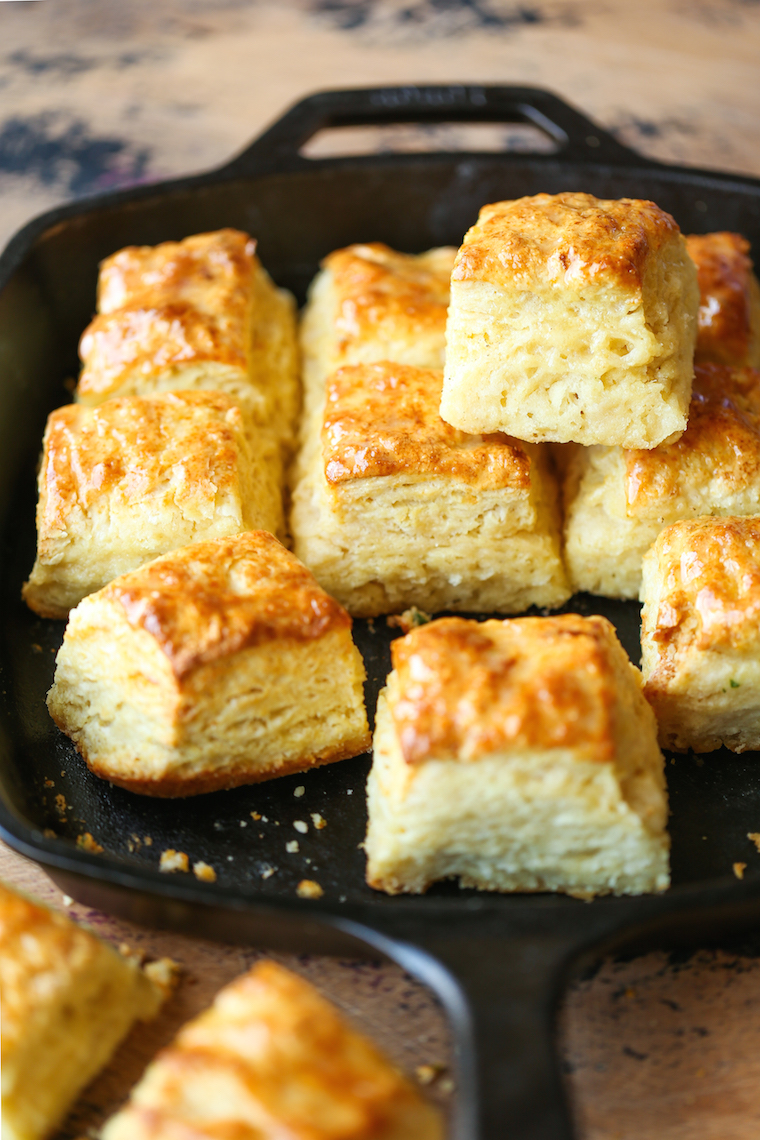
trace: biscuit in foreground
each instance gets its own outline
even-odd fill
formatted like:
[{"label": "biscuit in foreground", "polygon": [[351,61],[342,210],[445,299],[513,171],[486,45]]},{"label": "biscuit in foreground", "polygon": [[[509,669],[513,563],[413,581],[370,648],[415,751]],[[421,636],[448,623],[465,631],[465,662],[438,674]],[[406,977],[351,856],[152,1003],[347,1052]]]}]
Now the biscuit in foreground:
[{"label": "biscuit in foreground", "polygon": [[265,1140],[444,1140],[439,1112],[359,1034],[308,984],[273,961],[262,961],[219,993],[210,1008],[187,1024],[150,1065],[124,1108],[105,1125],[102,1140],[179,1140],[185,1138],[236,1137]]},{"label": "biscuit in foreground", "polygon": [[642,666],[645,694],[657,715],[661,746],[678,751],[710,752],[723,746],[737,753],[760,748],[760,516],[741,518],[700,518],[677,523],[663,530],[645,557],[642,590]]},{"label": "biscuit in foreground", "polygon": [[688,428],[678,441],[649,450],[595,447],[574,449],[565,474],[565,560],[573,589],[609,597],[635,599],[640,594],[642,557],[664,527],[682,519],[710,515],[723,516],[760,514],[760,371],[706,363],[696,367]]},{"label": "biscuit in foreground", "polygon": [[697,274],[675,220],[653,203],[633,199],[599,200],[585,193],[544,194],[484,206],[460,249],[452,275],[441,416],[452,425],[471,433],[503,431],[520,439],[647,448],[677,437],[685,429],[690,396],[698,303]]},{"label": "biscuit in foreground", "polygon": [[431,612],[443,610],[518,612],[532,605],[559,606],[570,597],[560,553],[556,482],[544,449],[502,436],[470,436],[447,425],[439,415],[441,371],[387,362],[343,367],[328,379],[324,415],[311,421],[312,436],[304,440],[301,458],[302,476],[294,488],[291,526],[296,554],[308,565],[321,585],[356,617],[392,613],[412,605]]},{"label": "biscuit in foreground", "polygon": [[256,242],[240,231],[224,229],[154,246],[126,247],[101,262],[96,315],[79,342],[82,368],[76,392],[76,401],[92,406],[115,396],[144,395],[157,391],[202,389],[226,392],[240,405],[251,422],[268,433],[274,452],[287,456],[294,442],[295,422],[300,400],[294,302],[290,294],[274,285],[256,257]]},{"label": "biscuit in foreground", "polygon": [[392,644],[393,669],[378,702],[373,763],[368,783],[367,880],[370,886],[391,893],[421,893],[439,879],[459,878],[460,886],[499,891],[559,891],[586,898],[602,894],[638,894],[666,889],[669,883],[666,785],[654,718],[641,692],[641,681],[606,618],[571,615],[479,622],[447,617],[420,627]]},{"label": "biscuit in foreground", "polygon": [[715,232],[702,235],[686,235],[687,249],[697,268],[700,297],[695,361],[760,368],[760,286],[753,270],[749,242],[739,234],[728,232]]},{"label": "biscuit in foreground", "polygon": [[264,452],[249,439],[241,410],[228,395],[218,392],[167,392],[109,400],[94,408],[73,404],[58,409],[48,417],[38,482],[37,558],[22,595],[30,607],[45,618],[64,618],[84,597],[104,587],[110,580],[170,551],[190,543],[259,528],[283,533],[282,490]]},{"label": "biscuit in foreground", "polygon": [[0,1002],[2,1006],[2,1136],[8,1140],[41,1140],[55,1131],[81,1091],[106,1064],[135,1021],[152,1019],[158,1011],[166,993],[136,965],[69,919],[0,885]]},{"label": "biscuit in foreground", "polygon": [[370,742],[363,699],[364,666],[351,637],[351,620],[343,608],[320,588],[311,575],[270,533],[255,531],[185,547],[118,579],[86,599],[72,612],[58,656],[54,683],[48,695],[48,707],[55,722],[72,739],[93,773],[129,790],[154,796],[184,796],[252,783],[356,755],[368,748]]}]

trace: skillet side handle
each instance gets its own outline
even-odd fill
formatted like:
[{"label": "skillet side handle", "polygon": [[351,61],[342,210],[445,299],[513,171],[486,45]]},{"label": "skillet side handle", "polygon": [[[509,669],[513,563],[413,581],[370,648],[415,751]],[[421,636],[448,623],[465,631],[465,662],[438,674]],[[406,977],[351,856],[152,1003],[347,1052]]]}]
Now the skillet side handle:
[{"label": "skillet side handle", "polygon": [[[314,94],[297,103],[227,166],[224,172],[235,175],[257,174],[265,170],[283,171],[312,166],[320,160],[306,159],[298,152],[319,130],[344,126],[367,126],[397,123],[476,122],[531,123],[552,138],[563,158],[616,165],[656,165],[618,142],[614,137],[556,95],[543,89],[518,86],[485,86],[456,84],[444,86],[411,86],[327,91]],[[533,157],[550,160],[557,156],[550,154]]]},{"label": "skillet side handle", "polygon": [[465,930],[459,935],[455,926],[436,935],[430,930],[422,940],[426,954],[408,945],[401,952],[397,942],[393,956],[409,971],[435,989],[447,1009],[455,1038],[457,1077],[457,1104],[451,1140],[572,1140],[574,1134],[555,1044],[555,1015],[574,950],[565,939],[549,934],[542,938],[535,930],[477,933]]}]

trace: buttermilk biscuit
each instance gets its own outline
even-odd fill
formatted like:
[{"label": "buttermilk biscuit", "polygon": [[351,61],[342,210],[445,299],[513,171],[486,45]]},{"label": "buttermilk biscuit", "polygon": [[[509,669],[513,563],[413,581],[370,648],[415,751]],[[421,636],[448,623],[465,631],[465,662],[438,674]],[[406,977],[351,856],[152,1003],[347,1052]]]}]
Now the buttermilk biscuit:
[{"label": "buttermilk biscuit", "polygon": [[251,783],[355,755],[370,746],[361,685],[365,676],[362,660],[351,639],[351,620],[344,610],[319,588],[309,572],[270,533],[255,531],[182,548],[110,583],[72,611],[58,656],[54,683],[47,699],[54,722],[70,736],[94,773],[132,791],[159,796],[183,796]]},{"label": "buttermilk biscuit", "polygon": [[686,236],[687,249],[697,268],[700,293],[700,302],[695,360],[741,366],[760,367],[760,289],[749,253],[750,245],[741,235],[727,232]]},{"label": "buttermilk biscuit", "polygon": [[685,428],[690,394],[698,301],[696,273],[675,220],[651,202],[627,199],[607,202],[586,194],[564,193],[553,196],[545,194],[485,206],[458,253],[452,278],[441,416],[453,425],[470,432],[504,431],[521,439],[648,448],[677,437]]},{"label": "buttermilk biscuit", "polygon": [[649,450],[628,451],[618,448],[575,449],[565,477],[565,557],[573,588],[609,597],[636,598],[640,590],[642,557],[664,526],[681,519],[707,515],[749,515],[760,513],[760,371],[708,364],[697,366],[687,430],[676,443]]},{"label": "buttermilk biscuit", "polygon": [[42,1140],[56,1129],[80,1092],[108,1062],[114,1050],[136,1020],[148,1020],[158,1012],[165,993],[132,960],[126,959],[69,919],[27,899],[0,884],[0,1002],[2,1006],[2,1140]]},{"label": "buttermilk biscuit", "polygon": [[160,555],[193,542],[259,528],[283,533],[281,492],[269,463],[249,442],[241,410],[228,395],[218,392],[168,392],[110,400],[95,408],[71,405],[56,410],[48,419],[38,483],[37,559],[22,593],[28,605],[43,617],[64,618],[81,600],[115,578]]},{"label": "buttermilk biscuit", "polygon": [[274,962],[264,960],[222,990],[210,1008],[183,1027],[172,1043],[150,1065],[124,1108],[104,1126],[103,1140],[197,1140],[226,1137],[242,1140],[443,1140],[443,1127],[438,1113],[398,1071],[363,1037],[350,1028],[336,1010],[307,983]]},{"label": "buttermilk biscuit", "polygon": [[538,446],[519,443],[503,435],[470,436],[450,427],[438,415],[442,379],[440,371],[383,362],[342,367],[328,379],[326,407],[321,421],[312,421],[315,438],[304,442],[310,460],[294,491],[291,524],[295,551],[326,590],[357,616],[370,616],[399,610],[413,604],[430,612],[445,609],[515,612],[533,605],[561,605],[569,596],[559,550],[555,481],[546,456]]},{"label": "buttermilk biscuit", "polygon": [[645,557],[642,588],[642,665],[646,694],[658,718],[661,746],[680,751],[708,752],[724,746],[737,753],[760,748],[760,516],[739,518],[703,518],[679,522],[663,530]]},{"label": "buttermilk biscuit", "polygon": [[666,787],[653,714],[642,694],[640,673],[629,662],[610,623],[602,618],[571,615],[478,623],[449,617],[418,628],[392,644],[393,671],[378,701],[373,764],[368,783],[367,882],[388,893],[423,892],[433,881],[458,876],[461,886],[503,891],[559,891],[582,897],[663,891],[669,884]]},{"label": "buttermilk biscuit", "polygon": [[98,288],[98,313],[83,335],[79,348],[83,366],[76,393],[77,401],[91,406],[113,396],[140,395],[161,390],[198,389],[224,390],[247,412],[254,426],[287,452],[292,445],[299,400],[294,302],[289,293],[274,286],[255,254],[255,242],[240,231],[226,229],[152,247],[127,247],[102,262]]}]

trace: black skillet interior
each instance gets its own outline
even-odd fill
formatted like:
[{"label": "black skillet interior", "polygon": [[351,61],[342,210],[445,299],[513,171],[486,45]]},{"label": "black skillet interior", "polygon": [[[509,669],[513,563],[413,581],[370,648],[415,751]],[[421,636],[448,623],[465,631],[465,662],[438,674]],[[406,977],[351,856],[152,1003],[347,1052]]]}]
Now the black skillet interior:
[{"label": "black skillet interior", "polygon": [[[736,229],[760,248],[760,182],[658,165],[638,157],[548,93],[518,88],[450,87],[326,93],[302,102],[227,168],[198,178],[120,193],[58,210],[25,228],[0,260],[0,503],[6,511],[3,533],[0,758],[0,822],[3,838],[52,868],[77,896],[120,912],[213,934],[315,948],[315,919],[321,916],[337,932],[355,920],[433,951],[461,979],[471,1001],[470,1010],[435,965],[387,943],[382,946],[437,986],[459,1024],[461,1082],[457,1136],[496,1138],[509,1118],[513,1137],[570,1135],[546,1031],[563,968],[580,949],[646,925],[708,933],[714,923],[751,921],[760,891],[760,860],[746,833],[760,830],[760,771],[757,754],[668,758],[674,890],[659,900],[601,900],[589,906],[564,898],[481,897],[443,883],[421,899],[388,899],[363,884],[364,787],[368,756],[254,787],[177,802],[138,797],[95,779],[49,719],[44,703],[64,625],[36,618],[19,601],[19,589],[34,560],[34,473],[45,413],[69,399],[78,337],[92,314],[98,261],[122,245],[154,243],[224,226],[235,226],[257,236],[261,258],[277,282],[293,290],[301,303],[322,255],[349,242],[378,239],[407,252],[458,242],[484,202],[544,191],[585,190],[602,197],[645,197],[671,211],[685,232]],[[556,154],[391,155],[309,161],[297,150],[320,127],[396,121],[529,121],[546,131],[556,143]],[[388,670],[391,630],[382,619],[356,623],[355,634],[367,662],[369,710]],[[604,613],[613,620],[632,659],[638,663],[638,606],[580,596],[566,610]],[[170,847],[217,869],[216,887],[157,873],[159,855]],[[301,878],[317,879],[326,893],[321,904],[298,902],[294,889]],[[105,849],[98,855],[74,845],[87,832]],[[472,1033],[478,1038],[479,1106],[473,1081]],[[734,882],[730,866],[747,862],[747,883]],[[327,822],[315,829],[313,813]]]}]

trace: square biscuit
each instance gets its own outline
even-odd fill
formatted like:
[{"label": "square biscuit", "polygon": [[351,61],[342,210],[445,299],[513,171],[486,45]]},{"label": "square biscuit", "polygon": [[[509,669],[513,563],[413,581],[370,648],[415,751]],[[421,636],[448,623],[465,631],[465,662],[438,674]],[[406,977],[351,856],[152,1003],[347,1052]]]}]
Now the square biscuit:
[{"label": "square biscuit", "polygon": [[367,879],[370,886],[391,893],[424,891],[436,880],[458,877],[462,887],[504,891],[559,891],[584,898],[602,894],[635,894],[666,889],[669,883],[666,785],[653,714],[641,692],[641,679],[605,618],[565,616],[478,622],[448,617],[417,628],[392,644],[393,670],[378,703],[373,762],[368,784]]},{"label": "square biscuit", "polygon": [[56,1131],[79,1094],[106,1064],[135,1021],[148,1021],[157,1014],[166,993],[141,969],[135,960],[125,958],[85,928],[0,884],[0,1002],[2,1006],[2,1135],[9,1140],[44,1140]]},{"label": "square biscuit", "polygon": [[678,751],[708,752],[724,746],[735,752],[760,749],[760,515],[740,518],[701,518],[678,522],[664,529],[645,556],[642,587],[642,663],[644,691],[657,716],[661,746]]},{"label": "square biscuit", "polygon": [[256,243],[243,232],[225,229],[151,247],[126,247],[101,263],[98,287],[98,313],[80,339],[82,367],[75,399],[91,407],[115,396],[140,395],[167,390],[222,390],[232,396],[258,428],[267,430],[276,449],[288,454],[294,443],[295,423],[300,400],[294,298],[274,285],[255,254]]},{"label": "square biscuit", "polygon": [[695,361],[721,363],[736,366],[760,367],[760,285],[753,271],[753,263],[749,255],[750,245],[741,235],[729,232],[717,232],[707,234],[686,236],[687,249],[697,268],[700,297]]},{"label": "square biscuit", "polygon": [[351,637],[351,620],[346,612],[316,584],[311,574],[268,532],[256,531],[184,547],[118,579],[83,601],[70,615],[47,704],[54,721],[74,742],[93,773],[129,790],[155,796],[184,796],[256,782],[356,755],[368,748],[370,742],[363,697],[364,666]]},{"label": "square biscuit", "polygon": [[484,206],[458,253],[452,276],[441,416],[468,433],[502,431],[526,441],[570,442],[648,448],[677,437],[685,428],[690,395],[698,302],[697,274],[675,220],[651,202],[627,199],[602,201],[588,194],[564,193],[552,196],[544,194]]},{"label": "square biscuit", "polygon": [[597,447],[574,449],[565,474],[565,560],[573,589],[616,598],[637,598],[641,584],[641,562],[646,551],[664,527],[681,519],[705,516],[750,515],[760,513],[760,371],[708,364],[696,366],[688,428],[677,442],[648,450]]},{"label": "square biscuit", "polygon": [[220,392],[187,391],[112,399],[94,408],[71,404],[50,414],[44,438],[37,512],[38,544],[36,562],[22,593],[28,605],[44,617],[65,618],[72,607],[119,575],[189,543],[259,528],[283,533],[282,491],[271,465],[248,437],[242,412],[230,396]]},{"label": "square biscuit", "polygon": [[450,427],[439,416],[441,371],[385,362],[344,367],[329,377],[323,422],[312,421],[313,438],[303,442],[308,461],[294,490],[291,523],[295,551],[325,589],[357,617],[391,613],[412,605],[431,611],[445,609],[516,612],[533,605],[561,605],[569,596],[560,554],[556,486],[546,455],[539,446],[519,443],[504,436],[469,436]]},{"label": "square biscuit", "polygon": [[175,1038],[150,1065],[123,1108],[104,1126],[103,1140],[186,1140],[216,1137],[247,1140],[443,1140],[444,1132],[439,1112],[365,1038],[350,1027],[336,1009],[309,984],[275,962],[263,960],[218,993],[211,1007],[183,1026]]}]

